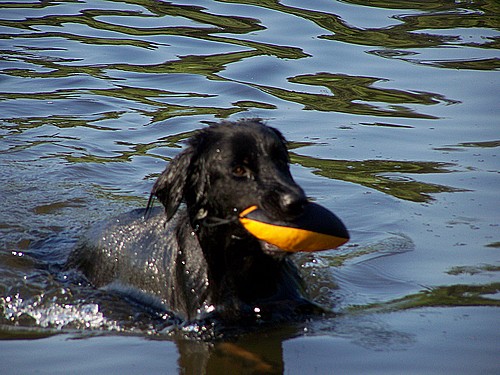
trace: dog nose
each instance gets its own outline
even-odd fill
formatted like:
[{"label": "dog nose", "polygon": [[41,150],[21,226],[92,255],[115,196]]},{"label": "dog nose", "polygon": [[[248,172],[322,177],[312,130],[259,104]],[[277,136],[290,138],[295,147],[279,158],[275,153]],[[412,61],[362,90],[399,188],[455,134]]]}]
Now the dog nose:
[{"label": "dog nose", "polygon": [[296,216],[300,215],[303,211],[306,204],[307,204],[307,200],[305,196],[302,192],[288,192],[280,195],[280,204],[282,209],[287,215]]}]

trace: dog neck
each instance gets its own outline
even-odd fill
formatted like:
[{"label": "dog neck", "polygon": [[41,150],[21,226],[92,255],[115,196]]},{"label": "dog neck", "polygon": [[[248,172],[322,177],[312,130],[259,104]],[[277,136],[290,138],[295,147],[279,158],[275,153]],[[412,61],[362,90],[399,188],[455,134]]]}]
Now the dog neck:
[{"label": "dog neck", "polygon": [[303,286],[296,267],[284,253],[269,254],[264,251],[260,242],[244,230],[237,222],[229,221],[220,225],[205,225],[199,222],[194,225],[201,250],[206,263],[207,271],[207,295],[211,304],[226,315],[232,315],[239,316],[247,311],[262,310],[264,306],[272,301],[274,304],[278,301],[290,303],[305,300],[302,296]]}]

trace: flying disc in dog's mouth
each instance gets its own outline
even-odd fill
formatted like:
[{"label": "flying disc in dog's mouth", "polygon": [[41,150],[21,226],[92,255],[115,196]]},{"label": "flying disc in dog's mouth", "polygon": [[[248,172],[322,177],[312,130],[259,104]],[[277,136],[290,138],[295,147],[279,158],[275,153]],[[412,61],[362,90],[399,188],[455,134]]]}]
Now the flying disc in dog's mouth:
[{"label": "flying disc in dog's mouth", "polygon": [[275,246],[285,251],[292,252],[304,251],[309,252],[331,249],[337,248],[349,240],[349,234],[345,226],[339,218],[329,210],[317,204],[309,202],[305,208],[304,213],[294,220],[289,222],[279,221],[274,220],[268,217],[265,212],[256,206],[252,206],[240,213],[239,219],[243,226],[253,235],[257,238]]}]

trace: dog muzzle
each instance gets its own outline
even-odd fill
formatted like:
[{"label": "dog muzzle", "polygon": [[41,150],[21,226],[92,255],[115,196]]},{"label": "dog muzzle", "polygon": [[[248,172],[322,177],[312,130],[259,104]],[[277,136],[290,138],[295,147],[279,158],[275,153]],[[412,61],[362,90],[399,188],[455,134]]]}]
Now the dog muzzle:
[{"label": "dog muzzle", "polygon": [[240,221],[247,231],[257,238],[273,245],[285,251],[292,252],[297,252],[302,251],[309,252],[334,249],[346,243],[349,239],[349,234],[345,226],[337,216],[327,209],[315,203],[310,202],[306,206],[303,213],[298,217],[291,221],[277,221],[270,218],[264,211],[256,206],[252,206],[240,213],[239,218]]}]

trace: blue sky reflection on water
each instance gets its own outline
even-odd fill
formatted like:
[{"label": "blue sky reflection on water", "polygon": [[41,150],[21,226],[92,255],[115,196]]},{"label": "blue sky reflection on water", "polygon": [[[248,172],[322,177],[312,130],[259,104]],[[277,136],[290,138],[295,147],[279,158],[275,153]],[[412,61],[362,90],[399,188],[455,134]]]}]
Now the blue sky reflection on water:
[{"label": "blue sky reflection on water", "polygon": [[[407,2],[253,1],[166,2],[139,0],[125,1],[0,2],[0,194],[3,198],[0,219],[0,331],[1,339],[50,335],[49,326],[63,335],[36,341],[0,341],[2,361],[15,367],[21,360],[20,354],[41,344],[81,373],[94,369],[126,373],[134,366],[145,369],[179,368],[192,373],[242,370],[293,374],[304,373],[356,372],[355,358],[362,358],[377,373],[495,373],[497,333],[480,327],[493,325],[498,309],[499,187],[498,70],[500,66],[498,16],[496,1],[411,3]],[[311,197],[343,218],[354,237],[345,248],[300,259],[316,300],[345,315],[238,337],[236,350],[225,341],[214,346],[160,335],[151,321],[134,323],[122,315],[105,314],[111,302],[106,295],[90,301],[90,290],[70,290],[39,270],[24,252],[36,247],[63,259],[87,223],[144,205],[153,181],[166,164],[183,146],[183,140],[208,122],[260,116],[289,138],[293,175]],[[23,364],[25,372],[54,370],[45,353]],[[108,330],[124,330],[137,336],[66,340]],[[106,358],[94,349],[123,349]],[[66,347],[79,349],[81,356],[69,356]],[[92,365],[81,362],[93,352]],[[159,347],[169,354],[158,360]],[[143,339],[156,334],[159,343]],[[262,344],[262,333],[268,336],[268,344]]]}]

